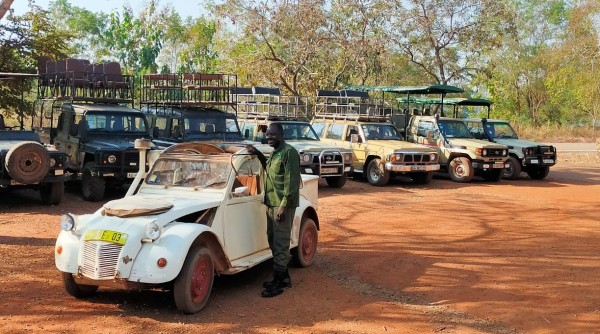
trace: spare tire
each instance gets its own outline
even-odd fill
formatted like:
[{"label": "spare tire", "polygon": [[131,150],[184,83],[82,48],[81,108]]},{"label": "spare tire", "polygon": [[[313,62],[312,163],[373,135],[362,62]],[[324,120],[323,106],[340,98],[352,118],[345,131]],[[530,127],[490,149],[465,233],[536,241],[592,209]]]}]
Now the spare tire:
[{"label": "spare tire", "polygon": [[48,151],[39,143],[30,141],[20,143],[12,147],[8,152],[6,156],[5,166],[11,178],[17,182],[24,184],[31,184],[41,182],[46,176],[50,168],[50,157]]}]

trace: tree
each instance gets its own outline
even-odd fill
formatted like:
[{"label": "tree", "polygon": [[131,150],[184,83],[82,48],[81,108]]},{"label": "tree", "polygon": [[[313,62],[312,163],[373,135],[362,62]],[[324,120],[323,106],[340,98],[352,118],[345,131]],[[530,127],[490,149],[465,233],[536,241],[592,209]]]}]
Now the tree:
[{"label": "tree", "polygon": [[505,2],[490,0],[396,0],[389,2],[391,9],[385,12],[390,23],[389,38],[394,44],[396,50],[407,55],[411,61],[423,70],[432,81],[443,84],[466,82],[485,67],[485,58],[481,57],[487,51],[498,47],[505,29],[503,22],[507,9]]},{"label": "tree", "polygon": [[[8,15],[6,24],[0,24],[0,72],[15,72],[36,73],[38,62],[45,58],[58,59],[65,58],[74,52],[68,44],[73,35],[57,27],[47,12],[37,6],[30,4],[29,11],[21,16]],[[31,103],[22,99],[23,93],[28,94],[34,86],[32,80],[21,81],[17,84],[0,79],[0,108],[4,114],[9,116],[16,114],[20,116],[31,113]]]}]

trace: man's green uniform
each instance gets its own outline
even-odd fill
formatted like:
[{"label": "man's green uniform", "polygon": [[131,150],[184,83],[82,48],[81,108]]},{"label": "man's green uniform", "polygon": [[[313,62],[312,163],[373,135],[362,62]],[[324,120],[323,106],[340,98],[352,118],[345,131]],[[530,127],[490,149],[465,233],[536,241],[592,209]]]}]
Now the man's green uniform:
[{"label": "man's green uniform", "polygon": [[[273,254],[274,264],[275,271],[287,271],[287,267],[289,260],[289,252],[291,228],[296,209],[299,205],[300,167],[299,155],[296,149],[283,141],[278,145],[274,150],[267,161],[259,150],[255,150],[256,154],[263,165],[266,173],[265,182],[265,193],[264,202],[267,207],[267,226],[268,242]],[[285,218],[281,221],[276,220],[276,214],[279,207],[286,207]]]}]

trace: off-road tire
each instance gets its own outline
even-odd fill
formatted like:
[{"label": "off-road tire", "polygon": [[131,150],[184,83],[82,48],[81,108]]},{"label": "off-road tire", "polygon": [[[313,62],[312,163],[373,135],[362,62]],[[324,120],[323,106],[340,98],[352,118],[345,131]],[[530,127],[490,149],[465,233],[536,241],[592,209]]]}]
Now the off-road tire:
[{"label": "off-road tire", "polygon": [[371,185],[378,186],[384,186],[388,184],[390,177],[390,171],[386,170],[384,164],[380,159],[376,158],[371,160],[367,166],[366,171],[366,176],[368,181]]},{"label": "off-road tire", "polygon": [[429,184],[432,180],[433,176],[433,172],[417,172],[413,173],[409,173],[411,178],[415,184]]},{"label": "off-road tire", "polygon": [[40,185],[39,191],[42,203],[48,205],[56,205],[60,204],[64,194],[64,182],[54,182],[52,183],[44,183]]},{"label": "off-road tire", "polygon": [[503,173],[503,177],[506,179],[518,179],[521,173],[522,169],[520,161],[517,158],[510,156],[508,160],[505,163],[505,165],[509,165],[509,167],[504,168]]},{"label": "off-road tire", "polygon": [[100,200],[104,197],[106,185],[105,180],[101,177],[96,176],[92,176],[92,169],[95,163],[89,162],[85,163],[82,171],[82,176],[81,185],[83,198],[88,201],[94,202]]},{"label": "off-road tire", "polygon": [[30,141],[20,143],[12,147],[7,153],[5,161],[5,167],[12,179],[23,184],[34,184],[43,180],[47,175],[50,168],[50,156],[47,150],[44,146],[36,142]]},{"label": "off-road tire", "polygon": [[448,172],[452,181],[457,182],[463,183],[467,183],[471,181],[474,175],[474,169],[471,164],[471,162],[468,158],[464,157],[456,157],[449,162],[448,168]]},{"label": "off-road tire", "polygon": [[528,169],[527,172],[530,178],[540,180],[544,179],[547,176],[549,172],[549,168],[548,166],[544,166],[542,167],[536,167]]},{"label": "off-road tire", "polygon": [[342,174],[344,175],[333,177],[326,177],[325,179],[329,187],[336,188],[342,188],[345,184],[347,180],[347,176],[346,174]]},{"label": "off-road tire", "polygon": [[491,169],[482,173],[482,178],[487,181],[495,182],[499,182],[502,178],[504,173],[504,169]]},{"label": "off-road tire", "polygon": [[94,295],[98,288],[98,286],[90,285],[84,285],[76,283],[73,277],[73,274],[69,273],[62,272],[62,278],[64,287],[68,294],[74,297],[79,299],[83,299],[91,297]]},{"label": "off-road tire", "polygon": [[173,290],[173,295],[177,309],[182,312],[188,314],[196,313],[203,309],[209,299],[214,279],[214,263],[212,258],[208,249],[204,247],[196,247],[191,249],[187,256],[181,271],[175,280]]},{"label": "off-road tire", "polygon": [[292,258],[294,264],[300,267],[307,267],[313,264],[317,252],[318,240],[318,232],[316,224],[313,219],[307,217],[303,217],[300,228],[298,246],[291,250]]}]

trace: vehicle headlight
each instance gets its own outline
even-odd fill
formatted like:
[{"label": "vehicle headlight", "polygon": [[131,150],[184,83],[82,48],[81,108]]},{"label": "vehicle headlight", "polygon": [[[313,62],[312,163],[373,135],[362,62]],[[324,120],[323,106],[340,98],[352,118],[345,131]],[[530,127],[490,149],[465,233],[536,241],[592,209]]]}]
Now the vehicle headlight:
[{"label": "vehicle headlight", "polygon": [[431,153],[430,156],[430,161],[436,161],[437,159],[437,155],[435,153]]},{"label": "vehicle headlight", "polygon": [[111,164],[116,162],[117,159],[115,155],[109,155],[107,159],[110,164],[111,162]]},{"label": "vehicle headlight", "polygon": [[482,154],[483,152],[483,156],[487,156],[487,149],[483,149]]},{"label": "vehicle headlight", "polygon": [[154,222],[150,222],[152,223],[148,223],[145,227],[145,233],[146,237],[150,239],[155,240],[159,238],[161,234],[161,229],[159,225]]},{"label": "vehicle headlight", "polygon": [[52,158],[50,158],[50,166],[51,168],[55,166],[56,166],[56,159]]},{"label": "vehicle headlight", "polygon": [[302,162],[306,163],[310,163],[311,161],[311,155],[309,154],[303,154],[302,157]]},{"label": "vehicle headlight", "polygon": [[508,152],[506,149],[502,151],[503,156],[506,156]]},{"label": "vehicle headlight", "polygon": [[352,154],[353,153],[344,153],[344,161],[349,161],[351,162],[353,157]]},{"label": "vehicle headlight", "polygon": [[390,160],[393,162],[402,162],[403,160],[403,154],[399,153],[395,153],[391,155]]},{"label": "vehicle headlight", "polygon": [[75,219],[73,215],[69,213],[67,213],[61,217],[60,223],[62,231],[72,231],[75,225]]}]

